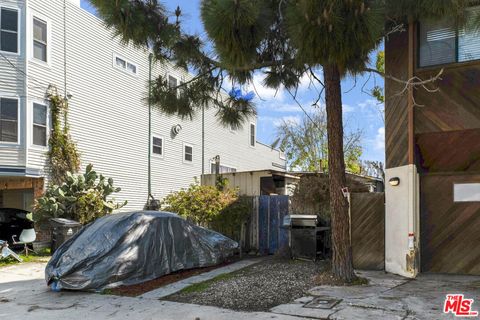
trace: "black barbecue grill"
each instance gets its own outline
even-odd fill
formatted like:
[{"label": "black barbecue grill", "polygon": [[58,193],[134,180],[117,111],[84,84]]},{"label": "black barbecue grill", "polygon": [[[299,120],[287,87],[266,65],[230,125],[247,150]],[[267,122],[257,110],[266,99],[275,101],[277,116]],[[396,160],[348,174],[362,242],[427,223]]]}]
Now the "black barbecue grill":
[{"label": "black barbecue grill", "polygon": [[317,260],[318,257],[327,258],[330,250],[330,227],[321,219],[316,215],[286,215],[283,222],[283,227],[290,229],[290,245],[292,256],[292,258],[313,260]]}]

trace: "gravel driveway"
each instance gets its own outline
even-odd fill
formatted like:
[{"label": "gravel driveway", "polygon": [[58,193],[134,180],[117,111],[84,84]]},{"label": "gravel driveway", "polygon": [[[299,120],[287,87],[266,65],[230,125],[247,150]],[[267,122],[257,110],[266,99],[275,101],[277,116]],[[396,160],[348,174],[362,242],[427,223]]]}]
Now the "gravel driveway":
[{"label": "gravel driveway", "polygon": [[219,307],[235,310],[254,311],[266,311],[275,306],[289,302],[304,296],[306,291],[315,286],[313,277],[325,270],[328,264],[324,261],[314,262],[273,258],[236,272],[225,278],[213,282],[208,286],[196,292],[180,292],[164,299],[166,300]]}]

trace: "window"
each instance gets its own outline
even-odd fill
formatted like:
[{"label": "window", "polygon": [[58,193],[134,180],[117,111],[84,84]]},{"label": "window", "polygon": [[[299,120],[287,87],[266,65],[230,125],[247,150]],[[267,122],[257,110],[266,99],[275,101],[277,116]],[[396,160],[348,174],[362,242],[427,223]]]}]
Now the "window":
[{"label": "window", "polygon": [[47,22],[44,21],[35,17],[33,19],[33,57],[38,60],[45,62],[47,62]]},{"label": "window", "polygon": [[[236,169],[236,168],[231,167],[223,165],[220,165],[219,172],[220,173],[229,173],[238,171]],[[215,163],[211,163],[211,173],[214,174],[216,173],[216,165]]]},{"label": "window", "polygon": [[152,139],[152,152],[154,155],[163,156],[163,138],[158,136],[153,136]]},{"label": "window", "polygon": [[18,143],[18,100],[9,98],[0,98],[0,142],[9,142]]},{"label": "window", "polygon": [[0,51],[10,52],[14,53],[18,53],[18,11],[13,9],[4,8],[0,8]]},{"label": "window", "polygon": [[256,142],[255,128],[255,124],[250,124],[250,146],[254,147]]},{"label": "window", "polygon": [[177,87],[178,83],[177,78],[173,77],[174,76],[169,76],[168,79],[168,83],[169,89],[173,89]]},{"label": "window", "polygon": [[132,75],[137,75],[138,68],[137,65],[117,55],[114,55],[114,67]]},{"label": "window", "polygon": [[191,145],[185,144],[184,145],[184,162],[188,162],[189,163],[193,161],[193,147]]},{"label": "window", "polygon": [[33,145],[40,146],[47,146],[47,106],[41,104],[33,103],[33,129],[32,133],[33,137],[32,142],[33,140]]},{"label": "window", "polygon": [[480,7],[469,8],[467,15],[467,23],[458,31],[453,20],[446,19],[438,21],[425,21],[420,23],[419,32],[419,66],[424,67],[459,62],[470,61],[480,59],[480,30],[475,26],[475,22],[480,16]]}]

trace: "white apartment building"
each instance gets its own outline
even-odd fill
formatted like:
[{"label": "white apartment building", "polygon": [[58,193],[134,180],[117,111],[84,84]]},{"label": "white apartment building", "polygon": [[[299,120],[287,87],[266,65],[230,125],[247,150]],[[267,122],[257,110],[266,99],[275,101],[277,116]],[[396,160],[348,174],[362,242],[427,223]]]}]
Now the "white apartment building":
[{"label": "white apartment building", "polygon": [[[152,147],[149,151],[148,108],[146,102],[149,66],[148,51],[124,45],[105,27],[100,19],[80,8],[79,0],[0,0],[0,207],[30,208],[34,198],[40,194],[48,181],[47,158],[49,132],[51,128],[50,112],[46,94],[49,85],[55,85],[61,95],[69,97],[69,121],[72,136],[81,154],[82,171],[90,162],[98,172],[114,179],[115,185],[123,189],[116,197],[119,201],[128,200],[127,209],[142,209],[147,199],[148,153],[151,152],[151,170],[152,194],[160,199],[170,192],[187,187],[204,173],[211,173],[213,160],[218,155],[221,160],[222,171],[240,171],[270,169],[281,170],[285,168],[285,160],[280,152],[256,141],[257,124],[255,117],[241,129],[234,131],[217,124],[214,108],[205,109],[204,138],[202,140],[202,116],[198,113],[193,120],[167,116],[154,108],[152,112]],[[190,75],[163,65],[154,65],[153,75],[166,75],[173,81],[185,81]],[[180,130],[174,135],[174,127]]]}]

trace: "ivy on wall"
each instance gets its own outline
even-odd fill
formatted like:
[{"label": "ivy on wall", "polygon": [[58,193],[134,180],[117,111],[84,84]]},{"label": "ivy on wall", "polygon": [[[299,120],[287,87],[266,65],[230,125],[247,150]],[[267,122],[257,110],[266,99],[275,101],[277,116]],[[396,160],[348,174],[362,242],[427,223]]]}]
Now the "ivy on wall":
[{"label": "ivy on wall", "polygon": [[66,180],[67,172],[77,173],[80,167],[80,156],[76,144],[72,141],[69,130],[68,117],[68,100],[60,96],[56,87],[50,86],[47,92],[47,96],[50,102],[50,106],[52,118],[52,128],[48,144],[49,144],[48,158],[49,164],[51,182],[57,185],[61,185]]}]

